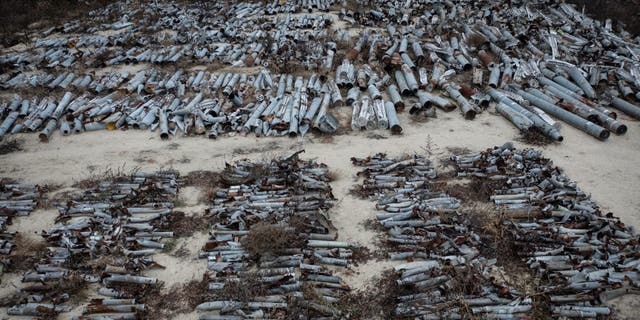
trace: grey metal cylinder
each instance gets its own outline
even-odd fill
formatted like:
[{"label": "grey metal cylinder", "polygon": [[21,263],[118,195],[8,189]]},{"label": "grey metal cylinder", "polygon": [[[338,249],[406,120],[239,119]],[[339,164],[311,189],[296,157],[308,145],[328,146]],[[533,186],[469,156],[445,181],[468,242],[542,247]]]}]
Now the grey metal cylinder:
[{"label": "grey metal cylinder", "polygon": [[47,123],[45,127],[39,134],[39,138],[41,142],[49,142],[49,138],[55,129],[57,124],[57,120],[55,119],[50,119]]},{"label": "grey metal cylinder", "polygon": [[505,95],[495,89],[490,89],[488,92],[492,98],[507,105],[514,110],[522,114],[530,119],[541,132],[555,141],[562,141],[563,137],[557,129],[546,122],[539,116],[535,114],[528,110],[509,98]]},{"label": "grey metal cylinder", "polygon": [[5,134],[11,127],[18,117],[19,116],[19,112],[17,111],[13,111],[9,113],[9,114],[5,119],[0,126],[0,140],[3,140],[2,139]]},{"label": "grey metal cylinder", "polygon": [[613,97],[611,101],[613,107],[636,119],[640,119],[640,107],[637,106],[617,97]]},{"label": "grey metal cylinder", "polygon": [[524,115],[518,112],[502,102],[499,102],[496,106],[496,111],[515,125],[519,129],[522,131],[526,131],[532,128],[535,123],[528,118]]},{"label": "grey metal cylinder", "polygon": [[398,70],[396,70],[394,74],[395,76],[396,81],[401,94],[406,96],[411,94],[412,93],[408,86],[404,75],[402,71]]},{"label": "grey metal cylinder", "polygon": [[389,124],[389,129],[391,130],[392,134],[401,134],[402,132],[402,127],[400,126],[400,122],[397,116],[394,105],[392,102],[388,101],[385,104],[385,109]]},{"label": "grey metal cylinder", "polygon": [[[529,92],[517,89],[515,92],[537,107],[550,114],[585,132],[590,135],[599,139],[604,140],[609,137],[609,131],[573,113],[563,109],[544,99]],[[544,93],[538,91],[540,95]]]},{"label": "grey metal cylinder", "polygon": [[568,69],[568,74],[584,92],[586,96],[592,99],[594,99],[596,96],[594,88],[590,85],[589,81],[584,77],[577,67],[573,66],[569,68]]},{"label": "grey metal cylinder", "polygon": [[390,85],[389,84],[388,89],[389,96],[394,105],[397,111],[398,110],[403,110],[405,106],[397,87],[394,85]]}]

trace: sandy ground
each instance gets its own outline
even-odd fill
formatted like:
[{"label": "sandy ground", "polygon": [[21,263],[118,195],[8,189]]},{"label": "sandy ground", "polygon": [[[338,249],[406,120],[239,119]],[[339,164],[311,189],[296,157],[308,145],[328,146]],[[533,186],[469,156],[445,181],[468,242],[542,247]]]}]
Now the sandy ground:
[{"label": "sandy ground", "polygon": [[[15,178],[27,183],[57,183],[67,187],[77,181],[108,168],[129,171],[135,169],[146,171],[173,168],[184,174],[197,170],[220,170],[227,163],[241,158],[264,159],[305,148],[304,158],[314,158],[327,164],[336,174],[336,180],[331,184],[339,204],[330,214],[341,240],[356,241],[371,248],[375,246],[376,233],[364,229],[362,222],[374,215],[373,202],[357,199],[347,194],[355,181],[356,168],[351,165],[350,157],[363,157],[382,151],[393,156],[408,153],[427,153],[434,161],[451,155],[450,148],[468,148],[475,151],[512,141],[518,136],[517,130],[502,118],[485,112],[472,121],[465,120],[457,112],[447,113],[440,112],[437,119],[419,123],[410,121],[404,113],[400,117],[405,133],[400,136],[391,136],[387,131],[353,132],[333,137],[308,135],[303,138],[223,136],[216,140],[209,140],[204,137],[173,137],[168,141],[161,141],[158,132],[138,131],[90,132],[64,137],[56,132],[47,145],[38,142],[37,136],[30,134],[18,135],[24,142],[24,151],[0,156],[0,176]],[[640,227],[640,167],[636,164],[640,151],[640,122],[622,119],[629,127],[629,132],[622,136],[612,136],[607,142],[600,142],[566,125],[562,129],[565,138],[564,142],[543,147],[544,154],[565,170],[587,193],[591,193],[606,211],[613,212],[631,226]],[[163,270],[153,270],[146,273],[166,282],[167,286],[200,278],[207,267],[205,261],[196,259],[198,250],[206,240],[207,234],[197,234],[190,238],[177,240],[176,246],[188,247],[189,255],[183,259],[166,254],[157,254],[154,258],[168,267]],[[363,288],[384,270],[393,266],[393,262],[380,262],[373,260],[339,273],[353,288]],[[37,210],[30,217],[18,218],[11,229],[30,234],[52,226],[55,210]],[[199,192],[196,188],[183,188],[180,193],[185,213],[201,215],[205,207],[198,204]],[[640,300],[636,297],[627,297],[612,303],[620,309],[619,316],[631,319]],[[20,285],[18,275],[4,274],[0,288],[0,296]],[[177,317],[181,319],[196,319],[194,313]],[[372,133],[380,135],[382,139],[370,139]],[[530,147],[516,140],[517,147]]]}]

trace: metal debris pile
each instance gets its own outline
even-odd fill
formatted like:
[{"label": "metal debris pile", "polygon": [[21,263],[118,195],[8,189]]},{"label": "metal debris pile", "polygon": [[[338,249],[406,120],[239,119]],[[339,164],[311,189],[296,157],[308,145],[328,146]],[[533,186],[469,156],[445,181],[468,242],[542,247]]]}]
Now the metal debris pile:
[{"label": "metal debris pile", "polygon": [[[360,55],[365,60],[362,69],[385,70],[384,77],[387,81],[377,83],[376,91],[382,91],[392,79],[396,81],[386,88],[392,101],[397,104],[401,99],[400,95],[414,98],[405,100],[415,112],[423,112],[434,104],[447,112],[458,107],[466,119],[473,119],[475,115],[488,107],[491,99],[496,103],[496,110],[522,131],[536,130],[555,141],[563,141],[553,116],[599,139],[608,139],[609,133],[624,134],[628,127],[618,120],[614,108],[633,118],[640,119],[640,109],[636,104],[640,97],[640,76],[638,56],[640,52],[640,39],[629,34],[618,25],[615,29],[610,19],[603,23],[589,18],[568,4],[554,1],[498,2],[492,1],[406,2],[358,2],[363,6],[355,11],[342,10],[342,18],[356,25],[371,26],[362,32],[356,44],[345,56],[345,60],[355,63]],[[359,70],[358,83],[375,78]],[[354,68],[350,68],[349,83],[355,83]]]},{"label": "metal debris pile", "polygon": [[17,216],[27,216],[36,208],[44,190],[36,185],[14,183],[0,180],[0,254],[9,255],[15,246],[14,241],[17,232],[7,230],[9,225],[11,225],[13,218]]},{"label": "metal debris pile", "polygon": [[[315,14],[292,15],[302,12],[301,1],[288,1],[283,4],[274,4],[279,8],[293,5],[292,11],[281,15],[268,16],[264,9],[274,8],[273,3],[266,6],[262,3],[234,2],[228,6],[223,2],[197,2],[182,4],[170,1],[159,1],[151,3],[135,3],[128,1],[118,1],[89,13],[90,19],[72,22],[80,28],[50,28],[34,35],[33,45],[27,49],[0,55],[0,62],[19,70],[50,69],[111,66],[132,63],[175,64],[181,62],[211,63],[218,62],[235,66],[266,66],[289,59],[291,63],[312,66],[321,64],[323,51],[311,50],[315,46],[322,48],[324,42],[331,42],[328,26],[335,22],[335,15],[321,14],[317,11],[332,5],[334,1],[324,1],[318,6],[314,5],[310,8]],[[119,20],[101,24],[91,25],[106,19]],[[338,36],[345,37],[341,31]],[[17,82],[24,82],[23,77]]]},{"label": "metal debris pile", "polygon": [[603,213],[596,203],[548,159],[543,158],[540,151],[532,149],[517,150],[509,143],[483,152],[454,156],[459,176],[474,176],[503,182],[503,187],[495,191],[491,199],[497,209],[504,212],[506,219],[504,223],[510,230],[516,246],[529,267],[541,278],[547,280],[540,286],[539,291],[549,296],[550,310],[554,317],[593,318],[612,313],[610,308],[599,304],[610,299],[630,293],[638,293],[639,266],[638,253],[638,234],[610,213]]},{"label": "metal debris pile", "polygon": [[376,220],[386,231],[384,239],[390,259],[410,261],[395,267],[397,285],[405,289],[404,294],[394,297],[397,303],[393,313],[394,317],[418,317],[426,319],[461,319],[473,316],[496,318],[508,313],[513,319],[525,315],[532,309],[532,299],[509,284],[492,276],[498,268],[495,259],[488,259],[479,253],[480,239],[469,219],[457,211],[463,201],[440,191],[432,191],[436,172],[432,162],[422,156],[415,155],[397,159],[388,158],[384,153],[366,158],[352,158],[353,165],[363,168],[357,173],[365,179],[354,191],[364,197],[376,199]]},{"label": "metal debris pile", "polygon": [[[0,61],[13,71],[0,75],[0,88],[25,91],[24,97],[17,95],[0,103],[0,139],[4,134],[24,132],[39,132],[40,139],[45,143],[58,128],[62,135],[86,131],[134,128],[159,130],[163,140],[179,133],[199,135],[206,134],[212,139],[223,133],[236,133],[275,136],[304,134],[311,129],[332,134],[337,130],[338,121],[328,110],[329,106],[342,104],[342,98],[336,86],[326,79],[326,71],[331,69],[339,41],[349,41],[348,32],[329,30],[335,15],[303,15],[265,16],[265,11],[272,12],[328,9],[332,1],[289,1],[283,4],[235,3],[228,8],[222,3],[192,3],[183,7],[171,2],[157,2],[138,8],[139,4],[117,2],[91,14],[96,17],[107,15],[122,17],[121,21],[111,24],[104,23],[85,31],[75,28],[48,30],[35,40],[34,47],[0,56]],[[103,68],[122,63],[141,63],[134,71]],[[45,96],[30,94],[30,90],[51,89],[56,93]],[[216,64],[213,68],[202,65],[191,68],[176,64],[183,63]],[[98,35],[80,33],[89,31],[107,33]],[[238,68],[238,72],[226,72],[222,69]],[[55,31],[63,32],[56,37],[49,35]],[[307,76],[300,76],[300,70],[306,70]],[[45,72],[37,68],[51,68]],[[156,63],[150,68],[146,63]]]},{"label": "metal debris pile", "polygon": [[[0,87],[10,92],[19,91],[24,97],[9,98],[0,103],[0,134],[39,131],[44,142],[58,127],[64,133],[131,127],[161,129],[163,139],[180,132],[214,136],[236,132],[275,136],[304,134],[311,128],[334,134],[340,126],[354,130],[391,129],[392,135],[403,132],[397,113],[406,105],[412,118],[437,117],[434,106],[447,112],[458,108],[467,120],[491,106],[522,132],[537,132],[554,141],[563,141],[556,118],[603,141],[612,133],[624,135],[628,126],[618,119],[617,111],[640,120],[640,62],[640,41],[610,21],[594,21],[568,4],[558,1],[497,2],[493,1],[356,1],[357,5],[345,1],[289,1],[268,3],[224,2],[197,2],[182,5],[167,1],[141,4],[121,1],[91,12],[89,22],[76,21],[35,34],[32,45],[0,54],[0,62],[8,70],[0,76]],[[340,124],[327,107],[341,107],[346,95],[352,121]],[[81,112],[65,106],[61,91],[73,90]],[[28,93],[40,89],[51,89],[55,93],[45,96]],[[134,63],[133,69],[113,67]]]},{"label": "metal debris pile", "polygon": [[[199,256],[208,260],[209,299],[196,308],[203,312],[199,319],[276,318],[289,314],[299,316],[337,318],[341,312],[331,304],[338,301],[349,289],[339,277],[333,275],[328,266],[346,267],[352,258],[356,244],[336,240],[337,236],[327,212],[335,203],[329,184],[331,180],[329,169],[325,165],[298,159],[299,152],[290,157],[264,162],[241,160],[225,169],[221,179],[226,186],[217,190],[207,211],[211,225],[210,237]],[[238,286],[252,286],[252,294],[246,295],[233,294]],[[209,312],[218,312],[219,316]]]},{"label": "metal debris pile", "polygon": [[[304,135],[312,129],[326,133],[336,132],[339,122],[329,111],[329,107],[342,102],[340,95],[332,95],[332,90],[314,76],[308,79],[283,75],[273,77],[265,70],[256,77],[238,73],[211,74],[211,83],[207,84],[207,94],[199,92],[190,99],[182,94],[162,93],[151,98],[126,96],[118,98],[112,93],[91,98],[87,95],[76,96],[68,91],[59,101],[46,97],[40,99],[35,97],[30,100],[17,96],[6,106],[9,114],[0,127],[0,137],[7,133],[38,132],[41,141],[46,143],[57,128],[62,135],[99,130],[115,130],[129,128],[157,130],[163,140],[181,132],[186,135],[207,135],[210,139],[231,132],[243,134],[253,133],[257,136]],[[140,71],[136,76],[133,84],[127,84],[135,88],[141,86],[147,87],[145,71]],[[276,90],[275,97],[268,98],[258,92]],[[243,104],[243,96],[252,95],[255,102]],[[196,78],[203,80],[203,72],[198,72]],[[156,74],[151,74],[149,79],[158,79]]]},{"label": "metal debris pile", "polygon": [[79,286],[91,283],[101,283],[98,293],[105,298],[93,299],[85,309],[83,318],[94,319],[137,319],[144,316],[145,305],[137,302],[151,286],[157,283],[157,279],[140,275],[140,271],[152,267],[162,267],[153,261],[152,255],[165,246],[161,240],[173,237],[172,231],[167,231],[167,217],[173,213],[173,201],[178,192],[177,173],[172,171],[163,171],[154,173],[135,173],[128,177],[98,182],[97,186],[89,188],[73,197],[66,203],[60,204],[56,225],[42,234],[48,244],[47,256],[23,276],[22,282],[31,284],[19,290],[27,294],[26,303],[9,308],[8,313],[13,315],[43,316],[69,311],[70,307],[65,304],[72,296],[64,289],[75,289],[65,287],[65,283],[75,283]]}]

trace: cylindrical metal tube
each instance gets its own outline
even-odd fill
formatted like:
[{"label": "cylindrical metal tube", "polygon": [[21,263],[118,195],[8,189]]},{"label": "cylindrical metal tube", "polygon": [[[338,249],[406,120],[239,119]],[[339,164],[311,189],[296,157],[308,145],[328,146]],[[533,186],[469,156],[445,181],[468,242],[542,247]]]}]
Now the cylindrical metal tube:
[{"label": "cylindrical metal tube", "polygon": [[394,85],[389,85],[388,87],[388,91],[390,98],[394,105],[396,109],[397,110],[401,111],[403,110],[405,106],[397,87]]},{"label": "cylindrical metal tube", "polygon": [[166,141],[169,137],[169,132],[167,115],[165,110],[161,108],[159,115],[160,135],[161,139]]},{"label": "cylindrical metal tube", "polygon": [[351,106],[358,98],[359,97],[360,89],[357,87],[352,87],[352,88],[348,90],[347,96],[346,103],[347,106]]},{"label": "cylindrical metal tube", "polygon": [[418,91],[419,87],[419,86],[411,68],[406,64],[403,64],[401,68],[404,74],[404,77],[406,81],[408,87],[411,91],[413,95],[414,94]]},{"label": "cylindrical metal tube", "polygon": [[352,130],[360,130],[361,127],[358,124],[358,119],[360,111],[361,103],[357,100],[355,100],[352,105],[352,113],[351,126]]},{"label": "cylindrical metal tube", "polygon": [[526,131],[530,129],[534,124],[531,120],[524,115],[511,108],[503,102],[499,102],[495,107],[498,112],[511,122],[519,129],[522,131]]},{"label": "cylindrical metal tube", "polygon": [[488,92],[496,101],[504,103],[512,109],[529,118],[541,132],[555,141],[562,141],[563,138],[559,131],[554,127],[545,122],[544,119],[521,106],[517,103],[512,100],[502,93],[494,89],[490,89]]},{"label": "cylindrical metal tube", "polygon": [[586,96],[592,99],[596,97],[595,91],[588,81],[582,74],[578,68],[574,66],[573,66],[567,69],[567,71],[569,75],[584,92]]},{"label": "cylindrical metal tube", "polygon": [[57,123],[57,119],[56,119],[51,118],[47,123],[45,127],[39,134],[40,143],[41,142],[48,142],[49,140],[50,135],[52,134],[56,127]]},{"label": "cylindrical metal tube", "polygon": [[500,68],[495,63],[494,65],[489,67],[490,71],[489,79],[488,81],[488,85],[493,88],[497,88],[500,78]]},{"label": "cylindrical metal tube", "polygon": [[377,100],[382,99],[382,97],[378,89],[374,84],[370,84],[368,87],[368,92],[372,99]]},{"label": "cylindrical metal tube", "polygon": [[409,95],[412,93],[408,86],[404,75],[402,71],[398,70],[396,70],[394,75],[399,88],[402,95]]},{"label": "cylindrical metal tube", "polygon": [[[547,100],[528,92],[519,89],[515,92],[537,107],[550,114],[585,132],[592,136],[602,140],[609,138],[609,131],[575,114],[557,106]],[[538,91],[539,94],[544,95],[542,92]]]},{"label": "cylindrical metal tube", "polygon": [[5,119],[0,126],[0,140],[3,140],[2,139],[5,134],[11,127],[18,117],[20,112],[16,111],[11,111]]},{"label": "cylindrical metal tube", "polygon": [[626,133],[627,129],[626,125],[618,121],[607,116],[598,110],[591,108],[582,102],[572,96],[567,92],[557,87],[550,85],[545,88],[549,91],[558,96],[567,102],[571,103],[578,110],[582,109],[581,113],[587,113],[596,114],[598,122],[608,129],[617,134],[622,134]]},{"label": "cylindrical metal tube", "polygon": [[400,125],[400,123],[396,113],[394,104],[392,102],[388,101],[385,104],[385,109],[389,124],[389,129],[391,130],[392,134],[401,134],[402,132],[402,128]]},{"label": "cylindrical metal tube", "polygon": [[377,127],[381,129],[385,129],[388,128],[389,124],[388,119],[386,114],[385,105],[384,101],[381,99],[377,99],[373,101],[373,107],[375,112],[377,123]]},{"label": "cylindrical metal tube", "polygon": [[419,100],[421,106],[426,109],[427,108],[431,107],[432,104],[430,99],[429,98],[430,95],[423,91],[418,91],[417,94],[417,96]]},{"label": "cylindrical metal tube", "polygon": [[448,92],[449,96],[457,102],[463,115],[465,119],[470,120],[475,119],[476,112],[473,108],[468,101],[454,86],[448,83],[444,85],[444,89]]},{"label": "cylindrical metal tube", "polygon": [[617,97],[613,97],[611,101],[613,107],[614,107],[628,115],[636,119],[640,119],[640,107],[637,106]]}]

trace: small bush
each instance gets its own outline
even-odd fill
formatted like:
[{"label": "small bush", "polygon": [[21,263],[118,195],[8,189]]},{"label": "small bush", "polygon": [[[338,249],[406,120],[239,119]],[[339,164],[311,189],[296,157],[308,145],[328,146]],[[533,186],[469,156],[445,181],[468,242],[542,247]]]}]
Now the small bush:
[{"label": "small bush", "polygon": [[274,225],[262,222],[260,222],[252,227],[250,233],[242,240],[242,244],[245,248],[250,253],[253,258],[257,259],[262,256],[269,254],[276,254],[282,250],[288,248],[295,247],[295,244],[299,239],[294,230],[282,225]]}]

